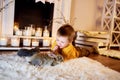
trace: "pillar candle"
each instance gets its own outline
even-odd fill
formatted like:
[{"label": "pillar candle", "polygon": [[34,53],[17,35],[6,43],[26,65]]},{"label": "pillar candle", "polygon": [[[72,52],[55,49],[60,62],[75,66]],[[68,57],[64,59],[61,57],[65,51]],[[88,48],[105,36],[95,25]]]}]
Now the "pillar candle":
[{"label": "pillar candle", "polygon": [[23,46],[30,46],[31,42],[31,39],[26,38],[24,39],[23,40]]},{"label": "pillar candle", "polygon": [[48,39],[44,39],[43,42],[43,46],[50,46],[50,40]]},{"label": "pillar candle", "polygon": [[5,37],[1,37],[0,40],[0,45],[2,46],[6,46],[7,44],[7,38]]},{"label": "pillar candle", "polygon": [[19,46],[20,42],[20,39],[18,38],[11,38],[11,46]]},{"label": "pillar candle", "polygon": [[39,46],[39,40],[33,39],[32,42],[32,46]]}]

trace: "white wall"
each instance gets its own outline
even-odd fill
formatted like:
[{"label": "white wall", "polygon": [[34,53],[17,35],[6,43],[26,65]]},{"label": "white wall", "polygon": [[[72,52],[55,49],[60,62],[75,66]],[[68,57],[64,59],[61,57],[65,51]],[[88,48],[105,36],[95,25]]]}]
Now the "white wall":
[{"label": "white wall", "polygon": [[[59,18],[59,19],[56,20],[53,20],[53,27],[52,27],[53,29],[52,29],[52,35],[53,37],[56,37],[56,34],[59,27],[66,22],[63,21],[63,18],[64,18],[65,20],[69,22],[70,21],[70,10],[71,10],[71,2],[72,0],[58,0],[59,1],[55,0],[54,16],[53,19]],[[61,24],[55,22],[58,21],[58,22],[61,22]],[[61,20],[60,18],[62,18]],[[64,17],[63,17],[64,16]]]},{"label": "white wall", "polygon": [[[100,10],[97,10],[99,5],[100,7],[103,6],[103,0],[72,0],[71,15],[71,22],[74,22],[74,25],[73,25],[76,31],[77,30],[97,30],[99,25],[99,28],[100,26],[100,24],[98,25],[95,25],[97,24],[96,21],[98,17],[97,13],[98,14],[99,13],[101,16],[102,12],[100,12],[102,11],[98,12]],[[72,19],[77,18],[74,20]],[[99,20],[101,19],[100,17]]]}]

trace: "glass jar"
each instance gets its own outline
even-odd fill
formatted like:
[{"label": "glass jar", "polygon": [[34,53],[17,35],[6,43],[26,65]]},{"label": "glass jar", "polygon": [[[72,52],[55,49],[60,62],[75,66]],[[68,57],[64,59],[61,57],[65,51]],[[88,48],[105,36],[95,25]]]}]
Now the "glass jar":
[{"label": "glass jar", "polygon": [[22,36],[22,30],[18,30],[20,29],[16,30],[15,35]]},{"label": "glass jar", "polygon": [[12,39],[11,37],[11,46],[19,46],[20,42],[20,38],[13,37]]},{"label": "glass jar", "polygon": [[35,46],[39,46],[39,40],[37,39],[32,39],[32,46],[37,47]]},{"label": "glass jar", "polygon": [[49,37],[49,32],[47,28],[47,26],[45,26],[45,28],[43,32],[43,37]]},{"label": "glass jar", "polygon": [[43,39],[43,46],[50,46],[51,41],[49,40],[51,39]]},{"label": "glass jar", "polygon": [[24,38],[23,41],[23,46],[30,46],[31,44],[31,39],[27,38]]},{"label": "glass jar", "polygon": [[41,37],[42,35],[42,28],[37,28],[36,32],[35,33],[36,38],[37,37]]},{"label": "glass jar", "polygon": [[0,46],[7,46],[8,41],[7,37],[0,37]]},{"label": "glass jar", "polygon": [[23,34],[25,35],[23,36],[31,36],[32,34],[31,28],[30,27],[26,27],[26,29],[25,29]]}]

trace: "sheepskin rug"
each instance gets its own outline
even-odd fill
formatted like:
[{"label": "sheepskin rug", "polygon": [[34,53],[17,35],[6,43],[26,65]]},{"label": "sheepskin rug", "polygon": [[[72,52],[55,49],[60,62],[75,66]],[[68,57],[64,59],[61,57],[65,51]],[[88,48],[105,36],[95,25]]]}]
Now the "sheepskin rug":
[{"label": "sheepskin rug", "polygon": [[0,80],[120,80],[120,73],[109,68],[96,61],[86,57],[83,57],[75,59],[70,60],[59,64],[55,66],[47,66],[47,65],[43,67],[34,66],[29,64],[28,63],[25,58],[21,58],[14,53],[12,54],[4,54],[0,55]]}]

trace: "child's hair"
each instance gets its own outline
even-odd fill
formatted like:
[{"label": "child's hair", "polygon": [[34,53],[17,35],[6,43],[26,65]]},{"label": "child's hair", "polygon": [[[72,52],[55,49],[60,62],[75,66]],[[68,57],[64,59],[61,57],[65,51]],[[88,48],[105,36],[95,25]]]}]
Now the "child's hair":
[{"label": "child's hair", "polygon": [[72,26],[68,24],[64,24],[66,25],[62,25],[59,29],[58,28],[57,35],[62,36],[68,37],[69,42],[70,41],[74,41],[73,40],[75,36],[75,32]]}]

